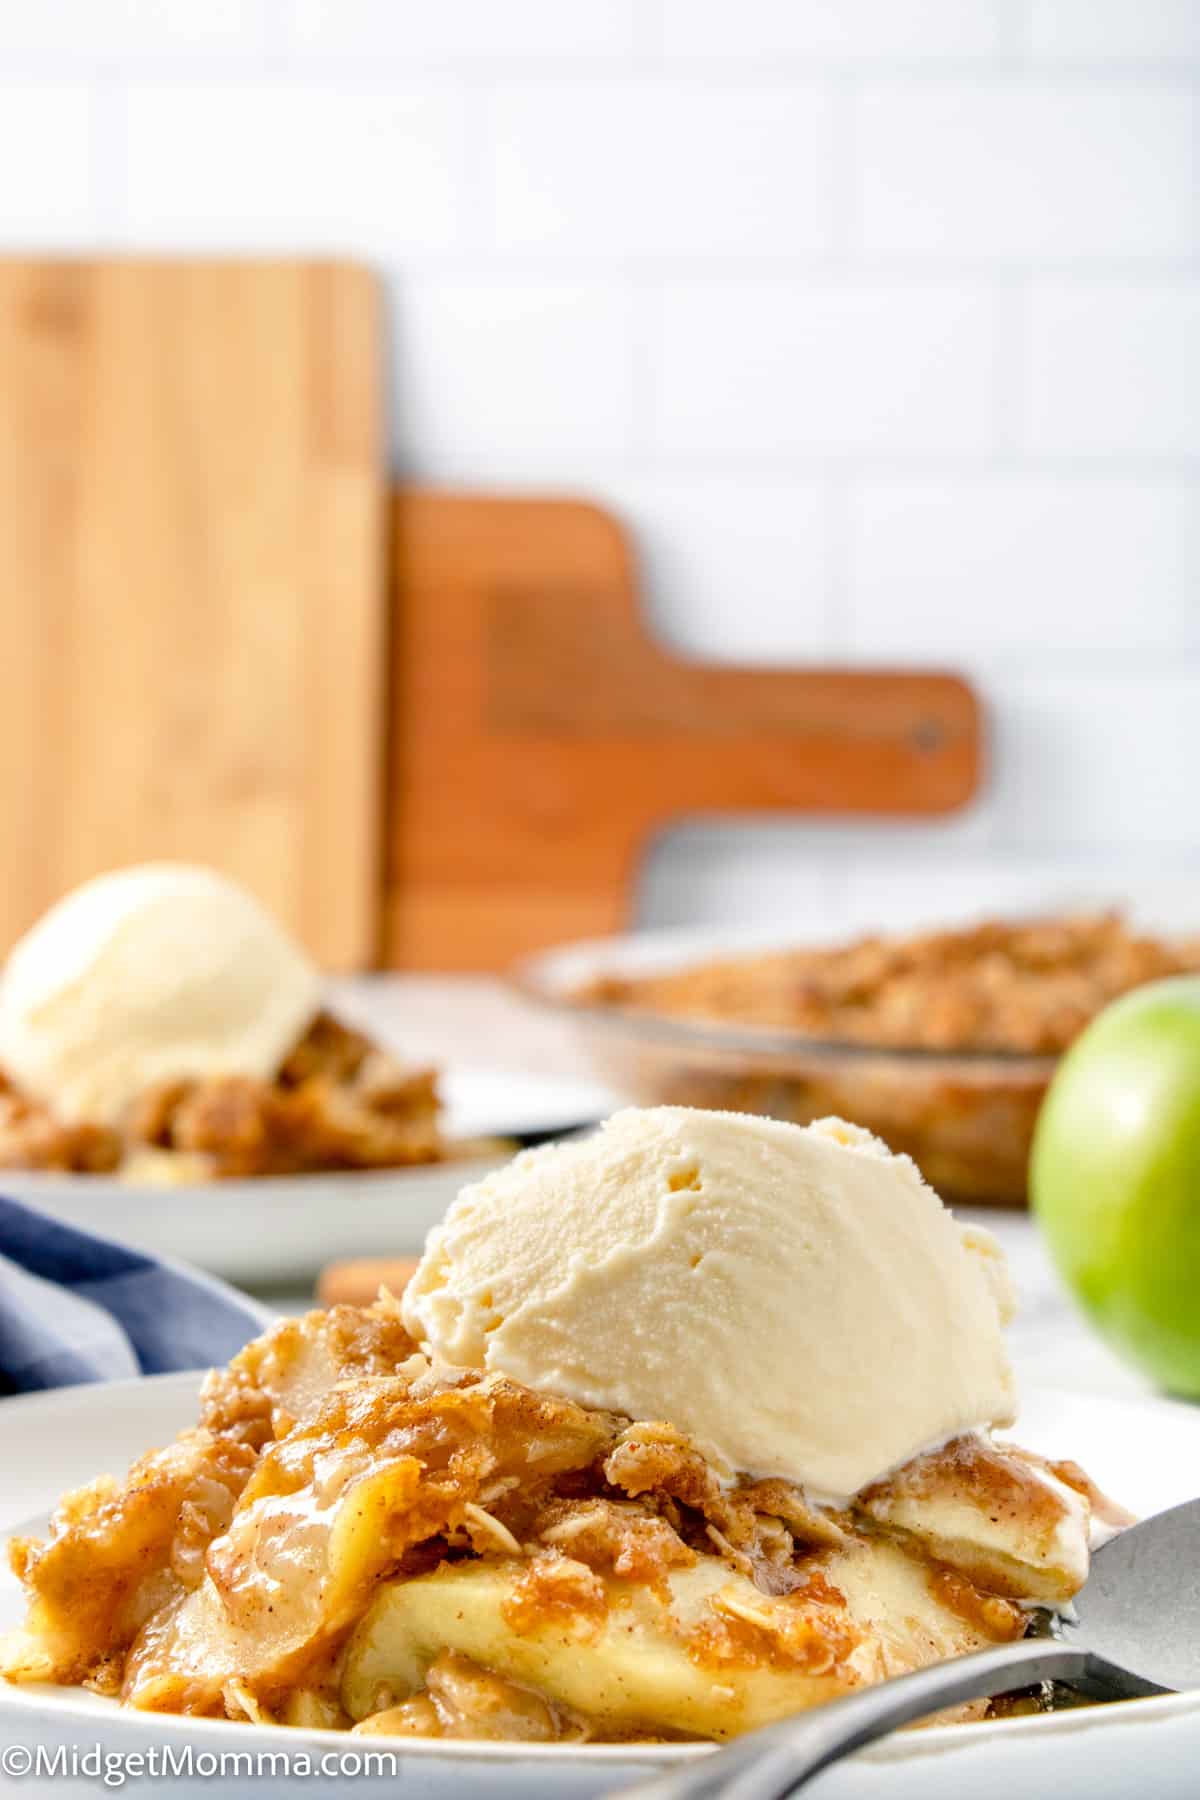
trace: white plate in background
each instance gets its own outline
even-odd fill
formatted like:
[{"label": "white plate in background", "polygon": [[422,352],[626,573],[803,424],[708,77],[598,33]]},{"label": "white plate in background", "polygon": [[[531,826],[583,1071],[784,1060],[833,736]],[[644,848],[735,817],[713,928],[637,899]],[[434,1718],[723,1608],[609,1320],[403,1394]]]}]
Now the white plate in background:
[{"label": "white plate in background", "polygon": [[[824,1800],[1008,1800],[1018,1793],[1067,1800],[1123,1800],[1142,1792],[1159,1800],[1193,1800],[1200,1757],[1200,1692],[1037,1717],[901,1733],[822,1775],[812,1791]],[[139,1452],[166,1441],[194,1420],[198,1377],[193,1374],[51,1392],[0,1402],[1,1529],[45,1514],[63,1489],[121,1469]],[[1033,1449],[1078,1460],[1119,1499],[1147,1512],[1193,1497],[1200,1468],[1200,1410],[1158,1400],[1136,1403],[1042,1389],[1029,1393],[1015,1436]],[[687,1746],[505,1746],[371,1739],[372,1747],[395,1747],[396,1774],[353,1781],[357,1796],[498,1800],[589,1800],[687,1756],[704,1753]],[[337,1733],[296,1731],[126,1712],[115,1701],[74,1689],[0,1685],[0,1743],[53,1749],[59,1745],[127,1752],[189,1742],[195,1751],[343,1750],[363,1744]],[[6,1573],[0,1577],[0,1631],[18,1622],[23,1608],[17,1582]],[[271,1796],[313,1794],[314,1782],[281,1777],[256,1780],[253,1792]],[[179,1779],[171,1791],[190,1800],[235,1788]],[[101,1790],[83,1781],[57,1783],[54,1792],[80,1800]],[[322,1794],[343,1784],[322,1779]]]},{"label": "white plate in background", "polygon": [[[302,1283],[329,1261],[372,1255],[415,1255],[460,1188],[507,1160],[507,1153],[401,1169],[234,1180],[173,1187],[134,1186],[108,1177],[0,1171],[0,1192],[31,1202],[64,1222],[111,1236],[152,1253],[190,1262],[235,1282],[251,1285]],[[444,1129],[450,1139],[562,1130],[589,1121],[606,1109],[607,1095],[592,1084],[485,1070],[447,1070],[441,1082],[445,1102]]]},{"label": "white plate in background", "polygon": [[554,1078],[507,1069],[450,1066],[439,1077],[439,1086],[444,1102],[447,1133],[457,1137],[499,1136],[539,1132],[562,1132],[603,1119],[619,1102],[610,1090],[595,1082],[583,1079]]}]

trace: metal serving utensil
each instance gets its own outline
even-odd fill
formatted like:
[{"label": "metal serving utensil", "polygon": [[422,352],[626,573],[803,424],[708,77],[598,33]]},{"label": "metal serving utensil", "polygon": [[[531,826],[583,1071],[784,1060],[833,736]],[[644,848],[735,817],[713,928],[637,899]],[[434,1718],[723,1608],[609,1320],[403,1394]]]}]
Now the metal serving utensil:
[{"label": "metal serving utensil", "polygon": [[642,1800],[783,1800],[829,1765],[892,1730],[948,1707],[1051,1680],[1101,1701],[1151,1696],[1200,1686],[1200,1500],[1193,1500],[1123,1531],[1096,1552],[1071,1620],[1040,1611],[1033,1636],[950,1660],[863,1689],[837,1701],[747,1734],[716,1754],[700,1758],[686,1767],[621,1791]]}]

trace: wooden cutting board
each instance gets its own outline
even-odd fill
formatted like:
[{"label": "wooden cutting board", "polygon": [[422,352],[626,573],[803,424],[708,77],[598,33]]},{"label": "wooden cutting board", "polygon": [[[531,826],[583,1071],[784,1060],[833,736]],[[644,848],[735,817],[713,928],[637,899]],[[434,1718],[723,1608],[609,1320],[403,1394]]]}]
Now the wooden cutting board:
[{"label": "wooden cutting board", "polygon": [[378,287],[366,270],[325,262],[0,261],[0,766],[5,771],[0,821],[0,952],[63,890],[109,866],[160,856],[209,862],[247,884],[333,968],[364,967],[377,953],[384,626],[382,365]]},{"label": "wooden cutting board", "polygon": [[667,655],[640,619],[634,553],[615,519],[585,502],[403,491],[384,514],[380,295],[367,271],[327,262],[0,261],[0,768],[0,953],[63,891],[103,868],[159,856],[210,862],[245,883],[331,967],[495,968],[542,944],[626,924],[639,856],[656,831],[687,813],[933,813],[964,803],[980,766],[976,703],[962,681],[944,674],[707,669]]},{"label": "wooden cutting board", "polygon": [[981,761],[979,708],[967,684],[947,673],[712,668],[673,657],[649,636],[639,609],[634,551],[616,519],[594,506],[575,501],[485,497],[412,490],[397,495],[392,516],[393,606],[384,956],[391,967],[495,968],[548,943],[626,926],[639,857],[657,830],[688,814],[782,813],[935,814],[963,805],[976,789]]}]

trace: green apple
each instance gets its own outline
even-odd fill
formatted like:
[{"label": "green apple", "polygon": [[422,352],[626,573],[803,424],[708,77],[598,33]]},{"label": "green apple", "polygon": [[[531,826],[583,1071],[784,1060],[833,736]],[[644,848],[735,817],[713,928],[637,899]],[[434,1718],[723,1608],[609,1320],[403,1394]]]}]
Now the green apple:
[{"label": "green apple", "polygon": [[1177,1395],[1200,1399],[1200,976],[1180,976],[1144,986],[1116,1001],[1092,1022],[1061,1061],[1038,1119],[1033,1146],[1030,1181],[1032,1204],[1057,1266],[1107,1340],[1162,1387]]}]

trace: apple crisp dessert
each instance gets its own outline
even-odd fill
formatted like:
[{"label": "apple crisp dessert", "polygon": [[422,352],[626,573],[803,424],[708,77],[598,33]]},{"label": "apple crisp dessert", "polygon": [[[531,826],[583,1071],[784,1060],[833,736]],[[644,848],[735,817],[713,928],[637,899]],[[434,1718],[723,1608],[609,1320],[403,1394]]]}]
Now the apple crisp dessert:
[{"label": "apple crisp dessert", "polygon": [[114,1173],[127,1180],[162,1183],[395,1167],[438,1160],[444,1152],[438,1128],[438,1099],[434,1071],[408,1067],[324,1010],[318,1014],[270,1081],[235,1073],[161,1082],[142,1091],[115,1125],[68,1121],[0,1074],[0,1167],[84,1173]]},{"label": "apple crisp dessert", "polygon": [[935,1188],[958,1202],[1023,1203],[1032,1131],[1057,1058],[1107,1002],[1146,982],[1200,968],[1200,940],[1174,942],[1134,931],[1116,912],[1020,922],[999,921],[905,937],[872,936],[838,947],[789,949],[711,959],[644,975],[600,974],[565,996],[599,1076],[644,1105],[668,1104],[751,1112],[803,1124],[830,1114],[852,1117],[913,1158]]},{"label": "apple crisp dessert", "polygon": [[1107,1002],[1148,981],[1200,968],[1200,941],[1172,943],[1133,931],[1119,915],[1111,913],[1013,923],[998,921],[904,937],[867,936],[840,947],[787,949],[767,954],[716,959],[645,977],[601,976],[577,991],[579,1002],[802,1033],[824,1040],[883,1048],[1052,1055],[1062,1052]]},{"label": "apple crisp dessert", "polygon": [[199,1425],[135,1463],[123,1481],[106,1476],[62,1499],[44,1539],[15,1539],[9,1556],[29,1598],[26,1624],[2,1645],[0,1664],[9,1681],[83,1684],[139,1709],[382,1734],[529,1740],[726,1738],[893,1674],[1024,1632],[1029,1601],[1065,1604],[1086,1578],[1090,1517],[1120,1518],[1074,1466],[1043,1461],[976,1432],[920,1457],[839,1509],[816,1506],[792,1483],[730,1476],[668,1422],[631,1419],[527,1388],[499,1373],[432,1365],[406,1334],[396,1301],[385,1295],[368,1308],[339,1307],[280,1324],[206,1379]]}]

